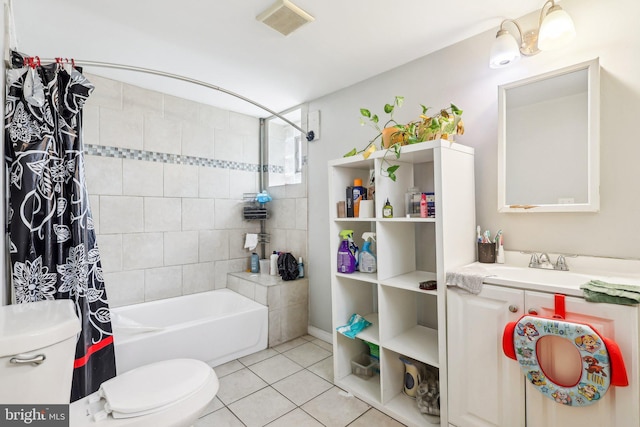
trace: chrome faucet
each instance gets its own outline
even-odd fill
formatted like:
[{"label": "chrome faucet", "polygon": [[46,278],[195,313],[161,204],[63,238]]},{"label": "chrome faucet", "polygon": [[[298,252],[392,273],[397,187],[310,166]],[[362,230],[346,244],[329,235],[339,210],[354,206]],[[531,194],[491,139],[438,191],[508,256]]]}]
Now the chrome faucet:
[{"label": "chrome faucet", "polygon": [[550,269],[551,270],[568,271],[569,269],[564,255],[559,255],[557,259],[555,265],[551,262],[548,253],[539,253],[541,254],[532,253],[529,265],[530,268]]}]

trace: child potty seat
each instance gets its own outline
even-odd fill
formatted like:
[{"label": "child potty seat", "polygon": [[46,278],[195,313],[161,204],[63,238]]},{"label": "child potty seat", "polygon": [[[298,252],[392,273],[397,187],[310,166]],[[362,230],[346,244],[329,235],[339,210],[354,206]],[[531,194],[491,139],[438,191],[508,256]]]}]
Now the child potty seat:
[{"label": "child potty seat", "polygon": [[[522,316],[518,321],[507,324],[503,334],[503,350],[506,356],[518,361],[523,372],[536,389],[552,400],[568,406],[587,406],[596,402],[606,393],[610,386],[628,386],[628,381],[623,359],[618,346],[614,341],[601,336],[593,327],[587,324],[572,322],[564,320],[564,300],[562,295],[560,316],[558,312],[559,301],[556,295],[556,316],[552,318],[530,315]],[[570,385],[555,384],[543,371],[538,358],[538,340],[546,336],[555,336],[569,340],[579,352],[582,366],[581,375],[577,383]]]}]

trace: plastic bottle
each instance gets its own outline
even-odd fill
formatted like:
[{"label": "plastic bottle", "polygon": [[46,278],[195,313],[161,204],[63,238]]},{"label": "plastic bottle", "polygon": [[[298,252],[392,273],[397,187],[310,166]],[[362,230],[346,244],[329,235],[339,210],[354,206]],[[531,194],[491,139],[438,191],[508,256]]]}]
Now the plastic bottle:
[{"label": "plastic bottle", "polygon": [[369,240],[375,241],[376,233],[370,232],[366,232],[361,236],[364,240],[363,247],[359,254],[358,266],[360,272],[367,273],[373,273],[377,271],[377,260],[375,254],[371,251],[370,247],[371,241]]},{"label": "plastic bottle", "polygon": [[366,191],[362,184],[362,179],[354,179],[354,184],[352,192],[353,196],[354,217],[359,217],[359,213],[360,201],[366,199]]},{"label": "plastic bottle", "polygon": [[383,208],[382,214],[383,218],[393,218],[393,208],[390,203],[388,197]]},{"label": "plastic bottle", "polygon": [[419,197],[420,192],[418,187],[410,187],[405,194],[405,213],[408,217],[419,212],[416,208],[417,203],[419,208],[419,198],[416,202],[416,197]]},{"label": "plastic bottle", "polygon": [[275,276],[278,274],[278,268],[277,264],[278,256],[275,250],[273,252],[270,257],[270,275]]},{"label": "plastic bottle", "polygon": [[299,257],[298,264],[299,273],[298,278],[304,278],[304,269],[303,258],[301,257]]},{"label": "plastic bottle", "polygon": [[258,273],[259,271],[259,257],[257,253],[252,253],[251,255],[251,259],[250,263],[251,273]]},{"label": "plastic bottle", "polygon": [[337,255],[337,271],[340,273],[353,273],[356,269],[357,263],[357,259],[352,251],[351,245],[353,232],[352,230],[343,230],[339,233],[342,240],[339,247]]},{"label": "plastic bottle", "polygon": [[420,217],[423,218],[427,218],[427,203],[426,194],[424,193],[423,192],[421,196],[420,207]]}]

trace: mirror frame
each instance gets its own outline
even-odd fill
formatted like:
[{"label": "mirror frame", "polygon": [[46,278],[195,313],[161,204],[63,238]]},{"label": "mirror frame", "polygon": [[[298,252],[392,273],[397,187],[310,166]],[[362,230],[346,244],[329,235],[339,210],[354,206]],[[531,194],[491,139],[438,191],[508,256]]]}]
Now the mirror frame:
[{"label": "mirror frame", "polygon": [[[498,211],[502,213],[533,212],[599,212],[600,204],[599,190],[600,180],[600,161],[599,157],[600,139],[600,68],[598,58],[592,60],[514,82],[498,86]],[[585,69],[587,70],[587,97],[588,101],[587,112],[588,125],[587,134],[588,199],[586,203],[562,204],[512,205],[506,204],[506,127],[506,98],[507,90]]]}]

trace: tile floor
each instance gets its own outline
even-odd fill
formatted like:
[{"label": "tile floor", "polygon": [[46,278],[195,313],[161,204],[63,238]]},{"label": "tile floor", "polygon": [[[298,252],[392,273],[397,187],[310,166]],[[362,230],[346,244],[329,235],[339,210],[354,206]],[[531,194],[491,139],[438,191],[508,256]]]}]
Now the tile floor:
[{"label": "tile floor", "polygon": [[220,380],[220,388],[215,399],[211,402],[200,419],[195,423],[193,427],[316,427],[320,426],[335,427],[362,427],[366,426],[395,427],[403,425],[355,397],[349,396],[333,384],[333,361],[331,345],[312,336],[308,335],[236,360],[214,368]]}]

